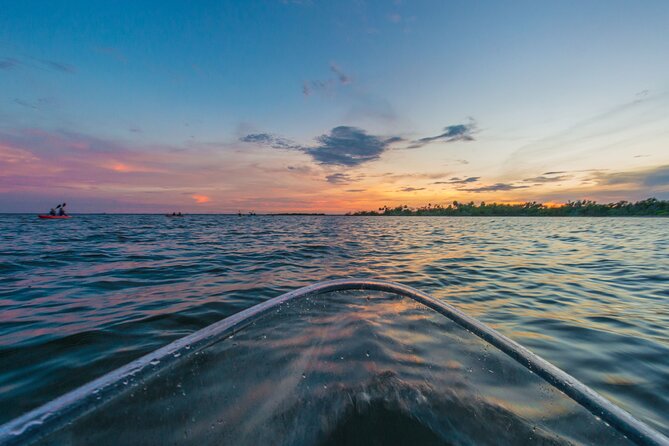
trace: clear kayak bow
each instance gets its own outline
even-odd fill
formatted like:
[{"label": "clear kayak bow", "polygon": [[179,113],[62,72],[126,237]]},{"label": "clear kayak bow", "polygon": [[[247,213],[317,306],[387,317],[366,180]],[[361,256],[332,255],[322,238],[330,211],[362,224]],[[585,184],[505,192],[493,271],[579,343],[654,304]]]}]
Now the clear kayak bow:
[{"label": "clear kayak bow", "polygon": [[0,427],[0,444],[153,444],[176,443],[209,444],[406,444],[608,444],[669,445],[668,439],[568,374],[503,335],[452,306],[408,286],[375,280],[335,280],[300,288],[240,312],[163,347],[58,398]]}]

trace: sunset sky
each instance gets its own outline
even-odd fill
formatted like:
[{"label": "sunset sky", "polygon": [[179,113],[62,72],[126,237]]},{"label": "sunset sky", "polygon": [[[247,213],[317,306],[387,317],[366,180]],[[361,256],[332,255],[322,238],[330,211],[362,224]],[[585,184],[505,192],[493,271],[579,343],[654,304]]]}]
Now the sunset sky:
[{"label": "sunset sky", "polygon": [[0,7],[0,212],[38,212],[67,200],[70,212],[344,212],[401,204],[418,205],[459,201],[513,202],[524,201],[561,202],[571,199],[592,199],[605,202],[653,197],[669,200],[669,1],[386,1],[126,1],[3,1]]}]

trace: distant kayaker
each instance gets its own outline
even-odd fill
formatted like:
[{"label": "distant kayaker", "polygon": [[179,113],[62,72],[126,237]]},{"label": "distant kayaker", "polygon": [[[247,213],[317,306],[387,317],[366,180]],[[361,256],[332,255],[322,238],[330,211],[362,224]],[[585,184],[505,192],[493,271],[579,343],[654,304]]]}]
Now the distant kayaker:
[{"label": "distant kayaker", "polygon": [[54,208],[51,208],[49,212],[49,215],[52,216],[56,216],[56,212]]},{"label": "distant kayaker", "polygon": [[65,209],[66,203],[61,204],[63,205],[59,205],[60,208],[58,214],[60,216],[65,216],[67,215],[64,209]]}]

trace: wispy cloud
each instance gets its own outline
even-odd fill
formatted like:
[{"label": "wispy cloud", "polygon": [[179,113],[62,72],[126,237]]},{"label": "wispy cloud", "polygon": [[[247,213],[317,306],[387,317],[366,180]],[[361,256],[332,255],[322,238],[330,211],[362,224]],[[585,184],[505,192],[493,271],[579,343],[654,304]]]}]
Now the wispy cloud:
[{"label": "wispy cloud", "polygon": [[546,174],[535,177],[524,179],[523,182],[532,183],[549,183],[560,182],[572,178],[568,175],[546,176],[552,173],[548,173]]},{"label": "wispy cloud", "polygon": [[267,133],[256,133],[254,134],[249,134],[240,138],[241,142],[251,143],[268,146],[279,149],[294,149],[301,150],[305,148],[288,139],[275,135]]},{"label": "wispy cloud", "polygon": [[0,60],[0,70],[10,70],[14,68],[20,64],[20,63],[17,59],[9,58],[4,58]]},{"label": "wispy cloud", "polygon": [[447,181],[439,181],[432,183],[435,184],[466,184],[476,182],[482,177],[468,177],[464,178],[454,177]]},{"label": "wispy cloud", "polygon": [[407,148],[417,148],[433,142],[447,142],[445,143],[460,141],[475,141],[473,136],[476,131],[476,123],[472,120],[466,124],[459,124],[446,126],[441,134],[434,136],[424,137],[412,142],[412,144]]},{"label": "wispy cloud", "polygon": [[478,193],[487,192],[510,191],[512,190],[528,188],[528,185],[516,185],[508,183],[497,183],[495,184],[472,188],[466,188],[458,189],[462,191]]},{"label": "wispy cloud", "polygon": [[50,98],[39,98],[35,101],[30,101],[19,98],[15,98],[13,102],[18,105],[28,108],[35,109],[40,109],[45,106],[52,105],[54,101]]},{"label": "wispy cloud", "polygon": [[348,189],[344,192],[353,193],[357,193],[364,192],[367,190],[365,189]]},{"label": "wispy cloud", "polygon": [[43,69],[46,68],[61,72],[70,73],[74,73],[77,69],[72,65],[52,60],[38,59],[30,57],[24,58],[21,60],[14,58],[6,57],[0,60],[0,70],[11,70],[20,66]]},{"label": "wispy cloud", "polygon": [[[653,94],[645,93],[593,115],[588,118],[576,121],[551,134],[546,135],[539,139],[534,139],[513,151],[502,166],[507,175],[521,175],[543,166],[558,165],[581,161],[590,157],[596,157],[601,159],[613,150],[628,151],[637,144],[648,146],[663,144],[666,140],[667,102],[669,94],[665,91]],[[628,152],[630,157],[634,154]]]},{"label": "wispy cloud", "polygon": [[14,103],[27,108],[36,109],[38,108],[36,104],[18,98],[14,98]]},{"label": "wispy cloud", "polygon": [[598,172],[591,178],[601,185],[618,185],[627,184],[648,187],[658,187],[669,186],[669,165],[666,165],[643,170],[623,172]]},{"label": "wispy cloud", "polygon": [[74,73],[76,70],[74,66],[56,61],[50,60],[39,60],[42,64],[56,71],[67,73]]},{"label": "wispy cloud", "polygon": [[401,192],[412,192],[425,190],[427,188],[405,187],[399,190]]},{"label": "wispy cloud", "polygon": [[336,63],[332,62],[330,65],[330,70],[334,75],[336,77],[323,80],[312,80],[304,81],[302,87],[302,91],[305,96],[310,96],[317,92],[329,94],[334,92],[335,88],[339,85],[348,85],[352,83],[352,78],[341,69]]},{"label": "wispy cloud", "polygon": [[352,177],[350,175],[343,173],[333,173],[335,174],[327,175],[325,180],[329,183],[334,184],[347,184],[353,181]]},{"label": "wispy cloud", "polygon": [[352,81],[351,77],[345,73],[340,69],[338,65],[333,62],[330,65],[330,67],[331,71],[336,75],[340,83],[344,85],[350,84]]}]

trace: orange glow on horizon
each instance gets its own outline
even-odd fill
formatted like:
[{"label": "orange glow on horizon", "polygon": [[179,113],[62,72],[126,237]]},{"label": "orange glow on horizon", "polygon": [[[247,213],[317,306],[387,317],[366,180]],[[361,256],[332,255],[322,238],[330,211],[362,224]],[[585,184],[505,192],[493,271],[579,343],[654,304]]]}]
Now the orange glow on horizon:
[{"label": "orange glow on horizon", "polygon": [[194,199],[197,204],[202,204],[207,203],[211,201],[210,197],[204,195],[198,194],[193,194],[191,197]]},{"label": "orange glow on horizon", "polygon": [[119,172],[125,173],[133,171],[127,164],[120,163],[116,163],[111,166],[112,171],[113,170]]}]

